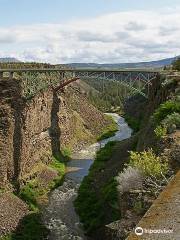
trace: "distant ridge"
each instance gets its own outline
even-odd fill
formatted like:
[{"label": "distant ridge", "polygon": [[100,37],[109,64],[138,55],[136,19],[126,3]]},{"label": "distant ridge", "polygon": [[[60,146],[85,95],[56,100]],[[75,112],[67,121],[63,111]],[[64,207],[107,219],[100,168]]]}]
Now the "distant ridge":
[{"label": "distant ridge", "polygon": [[[60,64],[56,64],[56,66],[60,65],[62,66],[74,68],[111,68],[115,69],[120,68],[161,68],[168,65],[171,65],[172,63],[177,57],[172,57],[174,58],[168,58],[160,60],[154,61],[145,62],[127,63],[117,63],[113,64],[109,63],[102,64],[96,63],[78,63]],[[15,58],[8,57],[6,58],[0,58],[0,63],[15,63],[22,62]],[[178,57],[180,57],[179,55]]]},{"label": "distant ridge", "polygon": [[147,62],[128,63],[124,63],[108,64],[89,63],[74,63],[66,64],[66,66],[69,66],[75,68],[159,68],[163,67],[167,65],[171,65],[172,63],[176,58],[175,57],[173,58],[168,58],[160,60]]},{"label": "distant ridge", "polygon": [[3,63],[7,63],[20,62],[18,59],[14,58],[0,58],[0,62]]}]

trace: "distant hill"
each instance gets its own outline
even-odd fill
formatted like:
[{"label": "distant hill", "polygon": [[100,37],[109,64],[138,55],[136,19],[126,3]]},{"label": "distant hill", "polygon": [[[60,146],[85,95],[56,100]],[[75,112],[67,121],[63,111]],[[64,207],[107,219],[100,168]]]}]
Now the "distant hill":
[{"label": "distant hill", "polygon": [[[172,63],[176,58],[175,57],[173,58],[168,58],[160,60],[147,62],[126,63],[119,63],[113,64],[109,63],[105,64],[91,63],[78,63],[60,64],[55,65],[57,66],[65,67],[78,68],[111,68],[115,69],[122,68],[161,68],[167,65],[171,65]],[[10,58],[0,58],[0,63],[16,63],[20,62],[18,59],[9,57]]]},{"label": "distant hill", "polygon": [[3,63],[7,63],[20,62],[18,59],[14,58],[0,58],[0,62]]},{"label": "distant hill", "polygon": [[159,68],[163,67],[167,65],[171,65],[172,63],[176,58],[166,58],[168,59],[164,59],[155,61],[146,62],[128,63],[124,63],[110,64],[106,64],[88,63],[72,63],[65,65],[75,68]]}]

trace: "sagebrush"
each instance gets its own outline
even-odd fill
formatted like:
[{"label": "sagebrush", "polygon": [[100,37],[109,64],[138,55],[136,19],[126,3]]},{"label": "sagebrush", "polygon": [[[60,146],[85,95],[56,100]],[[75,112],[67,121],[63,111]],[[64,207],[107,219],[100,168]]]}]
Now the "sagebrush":
[{"label": "sagebrush", "polygon": [[155,154],[152,149],[148,149],[147,151],[139,152],[130,151],[130,159],[129,166],[136,168],[140,170],[144,176],[151,176],[160,177],[163,175],[161,174],[166,175],[168,170],[168,164],[167,160],[163,159]]},{"label": "sagebrush", "polygon": [[143,185],[143,177],[140,171],[136,168],[130,167],[132,166],[127,166],[129,167],[125,168],[123,172],[119,173],[120,174],[116,177],[117,185],[118,192],[120,195],[131,190],[136,189],[141,189]]}]

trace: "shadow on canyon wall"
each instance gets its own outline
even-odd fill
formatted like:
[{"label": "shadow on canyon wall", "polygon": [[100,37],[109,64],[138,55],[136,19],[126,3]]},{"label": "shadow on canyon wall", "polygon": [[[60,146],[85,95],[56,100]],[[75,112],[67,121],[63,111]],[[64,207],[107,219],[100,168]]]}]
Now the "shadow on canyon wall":
[{"label": "shadow on canyon wall", "polygon": [[16,184],[17,190],[18,191],[20,187],[19,184],[19,180],[21,168],[20,164],[21,160],[21,156],[22,140],[22,130],[23,126],[22,111],[23,110],[21,104],[17,103],[15,103],[14,110],[14,125],[13,142],[13,157],[14,169],[13,182]]},{"label": "shadow on canyon wall", "polygon": [[60,159],[58,158],[63,158],[63,156],[60,150],[60,135],[59,118],[58,113],[60,109],[60,99],[58,97],[57,91],[53,90],[53,100],[51,112],[51,125],[50,129],[51,145],[52,154],[55,158]]}]

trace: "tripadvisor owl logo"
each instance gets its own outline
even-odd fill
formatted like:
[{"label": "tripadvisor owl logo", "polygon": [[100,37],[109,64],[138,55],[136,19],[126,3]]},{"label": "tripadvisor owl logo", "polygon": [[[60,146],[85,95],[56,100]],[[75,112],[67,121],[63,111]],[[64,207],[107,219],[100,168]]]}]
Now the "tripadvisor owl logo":
[{"label": "tripadvisor owl logo", "polygon": [[136,227],[135,230],[135,234],[139,236],[141,236],[143,233],[143,228],[139,227]]}]

